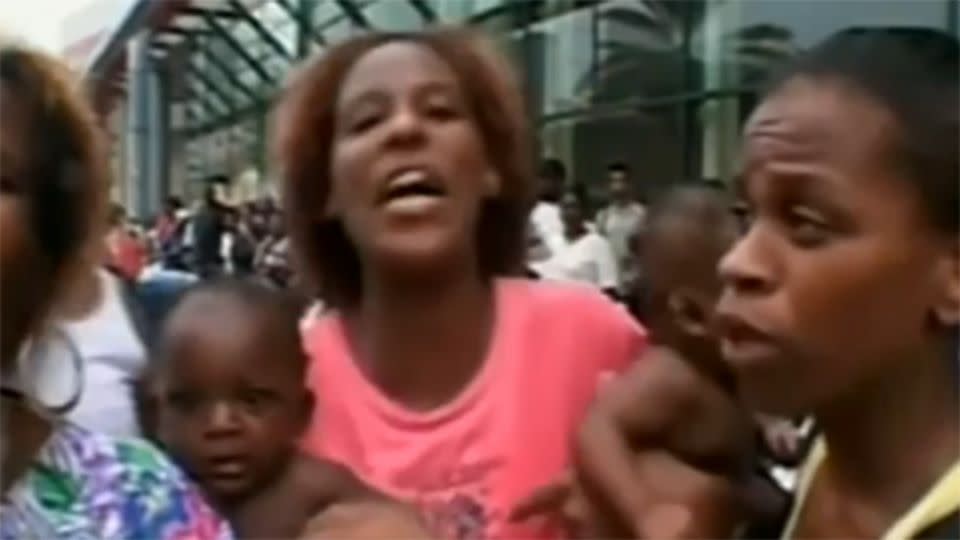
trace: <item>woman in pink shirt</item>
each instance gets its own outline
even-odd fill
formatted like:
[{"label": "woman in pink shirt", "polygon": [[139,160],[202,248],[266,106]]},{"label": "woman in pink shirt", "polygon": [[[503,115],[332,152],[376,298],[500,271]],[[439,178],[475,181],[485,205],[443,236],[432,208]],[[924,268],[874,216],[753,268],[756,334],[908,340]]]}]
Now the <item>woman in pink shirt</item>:
[{"label": "woman in pink shirt", "polygon": [[532,150],[519,88],[503,61],[486,43],[462,29],[409,34],[365,34],[325,51],[290,85],[278,110],[276,148],[283,170],[285,211],[289,217],[291,238],[304,278],[329,309],[306,325],[303,333],[312,364],[309,384],[317,398],[316,412],[304,445],[313,454],[342,462],[370,484],[394,496],[417,504],[434,532],[448,538],[548,538],[561,534],[555,523],[510,523],[509,510],[535,490],[555,479],[570,464],[569,442],[602,377],[625,367],[645,347],[644,333],[625,311],[598,293],[580,286],[544,284],[509,278],[522,270],[527,216],[536,192],[531,169]]}]

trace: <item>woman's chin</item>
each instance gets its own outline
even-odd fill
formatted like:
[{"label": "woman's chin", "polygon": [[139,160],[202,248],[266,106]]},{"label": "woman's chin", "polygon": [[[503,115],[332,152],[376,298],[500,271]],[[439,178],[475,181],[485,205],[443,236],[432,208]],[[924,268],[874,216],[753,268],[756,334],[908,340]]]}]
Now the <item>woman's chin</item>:
[{"label": "woman's chin", "polygon": [[373,258],[376,262],[375,266],[392,275],[431,275],[463,260],[463,248],[455,242],[455,236],[441,231],[421,231],[411,234],[393,234],[379,242],[374,248]]}]

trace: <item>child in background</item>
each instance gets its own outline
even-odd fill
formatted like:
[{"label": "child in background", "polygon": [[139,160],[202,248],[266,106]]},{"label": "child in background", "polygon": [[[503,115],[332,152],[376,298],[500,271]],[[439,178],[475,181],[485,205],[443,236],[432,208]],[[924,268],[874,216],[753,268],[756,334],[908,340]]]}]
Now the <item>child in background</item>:
[{"label": "child in background", "polygon": [[158,439],[204,491],[241,538],[292,538],[301,532],[308,521],[331,504],[378,498],[344,468],[300,454],[297,443],[312,413],[314,398],[304,385],[306,359],[299,340],[298,319],[303,310],[300,303],[279,292],[248,281],[220,281],[202,284],[188,292],[171,314],[159,344],[160,357],[151,384],[156,400]]}]

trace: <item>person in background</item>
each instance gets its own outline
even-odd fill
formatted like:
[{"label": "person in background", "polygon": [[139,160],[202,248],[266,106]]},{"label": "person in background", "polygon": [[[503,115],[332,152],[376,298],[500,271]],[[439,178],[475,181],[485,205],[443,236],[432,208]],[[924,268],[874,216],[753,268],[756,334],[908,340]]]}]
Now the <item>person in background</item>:
[{"label": "person in background", "polygon": [[106,218],[107,161],[94,115],[79,92],[83,86],[72,80],[66,67],[41,54],[7,44],[0,44],[0,158],[4,164],[0,192],[0,362],[2,373],[0,453],[0,539],[129,538],[223,540],[231,538],[229,527],[211,510],[176,467],[146,441],[109,437],[74,425],[62,417],[83,391],[83,363],[76,351],[66,356],[73,361],[59,369],[73,372],[72,390],[56,403],[44,402],[35,394],[34,370],[57,341],[67,350],[72,349],[50,317],[52,308],[78,285],[76,272],[86,268],[90,246],[102,241]]},{"label": "person in background", "polygon": [[228,207],[224,207],[221,214],[222,220],[222,231],[218,256],[222,264],[221,268],[222,274],[228,276],[233,274],[233,263],[231,255],[235,238],[235,234],[239,221],[239,216],[236,210]]},{"label": "person in background", "polygon": [[129,282],[135,282],[146,265],[148,253],[145,245],[128,226],[125,209],[118,205],[113,205],[110,212],[109,228],[106,239],[108,253],[107,266]]},{"label": "person in background", "polygon": [[289,285],[291,274],[289,259],[289,241],[284,226],[283,214],[275,210],[270,215],[268,221],[268,233],[258,246],[255,258],[255,266],[259,274],[276,287],[285,288]]},{"label": "person in background", "polygon": [[549,258],[539,263],[532,263],[531,266],[540,278],[546,279],[586,283],[603,291],[614,298],[618,297],[618,287],[619,283],[616,263],[612,249],[607,239],[591,229],[585,219],[585,211],[582,199],[572,192],[568,192],[561,198],[561,215],[564,231],[562,243],[558,244]]},{"label": "person in background", "polygon": [[[735,374],[741,400],[758,411],[787,417],[812,411],[822,435],[804,463],[791,515],[780,535],[784,538],[957,538],[960,534],[960,427],[957,331],[960,324],[960,148],[960,46],[954,37],[932,29],[854,29],[838,33],[798,58],[776,82],[745,125],[743,170],[739,182],[744,233],[719,264],[724,290],[715,313],[724,358]],[[583,475],[607,498],[627,502],[616,508],[629,523],[642,523],[650,517],[650,480],[614,481],[630,471],[620,462],[596,460],[594,470]],[[719,509],[732,510],[728,491],[703,489],[703,483],[688,492],[683,519],[696,521]],[[635,439],[625,407],[611,406],[605,413],[615,434],[596,446],[631,455]]]},{"label": "person in background", "polygon": [[176,196],[170,196],[166,200],[162,211],[157,218],[154,227],[155,238],[159,251],[165,251],[165,247],[175,236],[178,223],[178,214],[184,206],[180,198]]},{"label": "person in background", "polygon": [[239,278],[246,278],[255,275],[255,252],[256,240],[250,226],[251,219],[249,215],[244,215],[237,223],[234,229],[233,238],[229,254],[233,275]]},{"label": "person in background", "polygon": [[542,260],[551,256],[554,251],[562,246],[564,232],[560,209],[560,199],[566,188],[566,166],[559,160],[551,158],[542,162],[538,173],[541,191],[539,199],[534,206],[530,216],[531,230],[531,238],[535,245],[532,254],[533,260]]},{"label": "person in background", "polygon": [[232,524],[239,538],[292,538],[303,530],[309,520],[333,504],[380,499],[343,466],[305,456],[296,446],[310,420],[315,400],[304,384],[307,359],[301,344],[297,320],[303,311],[299,302],[289,295],[249,281],[219,280],[202,283],[185,294],[171,315],[158,345],[157,362],[149,382],[156,405],[147,409],[157,411],[157,437]]},{"label": "person in background", "polygon": [[601,380],[622,370],[645,349],[645,333],[622,308],[591,287],[521,280],[529,211],[536,197],[530,137],[521,93],[505,59],[476,34],[464,29],[437,29],[414,33],[365,33],[327,49],[300,72],[279,102],[272,145],[277,154],[291,241],[310,293],[328,307],[320,317],[306,322],[302,333],[311,364],[307,381],[319,403],[303,443],[310,454],[343,463],[374,488],[418,506],[432,532],[446,538],[557,538],[563,533],[558,523],[510,523],[509,510],[570,465],[569,442]]},{"label": "person in background", "polygon": [[217,199],[215,186],[211,185],[206,187],[201,205],[192,218],[192,232],[194,263],[200,278],[209,278],[220,274],[222,270],[223,259],[221,253],[222,243],[226,225],[225,209]]},{"label": "person in background", "polygon": [[[55,304],[51,319],[69,345],[66,349],[49,348],[36,357],[42,363],[34,378],[34,389],[38,396],[55,396],[69,386],[72,374],[61,367],[70,361],[69,355],[78,355],[82,368],[83,386],[75,405],[66,415],[69,420],[89,430],[115,436],[136,436],[140,434],[135,414],[134,385],[147,365],[144,342],[147,330],[135,291],[135,284],[98,266],[94,257],[85,258],[86,264],[77,271],[77,284]],[[56,402],[56,397],[49,397],[45,400]]]},{"label": "person in background", "polygon": [[609,205],[597,214],[596,223],[598,232],[608,239],[616,259],[618,272],[620,278],[619,289],[620,294],[625,297],[634,288],[634,283],[639,277],[639,268],[635,261],[633,241],[638,234],[642,234],[646,211],[644,206],[635,200],[634,187],[630,177],[630,169],[626,164],[618,162],[609,165],[607,169]]}]

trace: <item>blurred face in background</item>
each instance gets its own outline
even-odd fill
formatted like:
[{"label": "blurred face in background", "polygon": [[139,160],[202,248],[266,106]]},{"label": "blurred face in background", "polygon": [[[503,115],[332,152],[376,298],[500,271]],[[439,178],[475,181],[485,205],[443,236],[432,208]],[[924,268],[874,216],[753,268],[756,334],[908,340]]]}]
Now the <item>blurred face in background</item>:
[{"label": "blurred face in background", "polygon": [[612,202],[621,203],[628,202],[631,198],[631,190],[627,176],[623,171],[612,171],[609,176],[609,195]]}]

